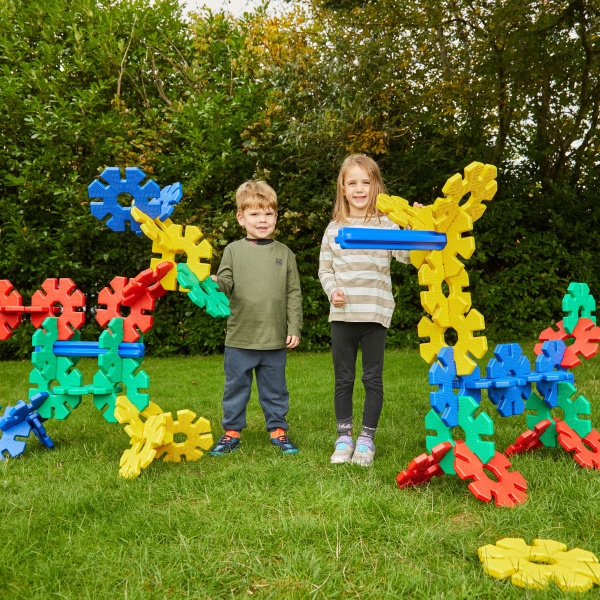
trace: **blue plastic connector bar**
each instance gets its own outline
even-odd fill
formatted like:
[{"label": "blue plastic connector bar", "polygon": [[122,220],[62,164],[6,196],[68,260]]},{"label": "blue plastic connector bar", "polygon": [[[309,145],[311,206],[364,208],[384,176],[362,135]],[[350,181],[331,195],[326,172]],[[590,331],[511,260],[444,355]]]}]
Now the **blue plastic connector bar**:
[{"label": "blue plastic connector bar", "polygon": [[[89,357],[97,357],[102,354],[106,354],[107,350],[103,348],[99,348],[98,342],[68,341],[56,341],[53,346],[53,351],[56,356]],[[140,358],[144,356],[145,352],[145,345],[141,343],[134,343],[124,342],[119,345],[118,353],[121,358]],[[36,353],[41,351],[41,347],[35,347]]]},{"label": "blue plastic connector bar", "polygon": [[433,231],[415,230],[396,230],[373,228],[364,228],[346,227],[340,229],[335,240],[343,249],[367,249],[390,250],[442,250],[447,244],[446,234]]}]

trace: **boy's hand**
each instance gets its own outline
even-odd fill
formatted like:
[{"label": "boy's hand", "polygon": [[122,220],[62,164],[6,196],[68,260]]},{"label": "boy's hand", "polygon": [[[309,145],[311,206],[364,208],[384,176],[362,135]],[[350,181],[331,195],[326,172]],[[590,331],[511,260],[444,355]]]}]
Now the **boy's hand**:
[{"label": "boy's hand", "polygon": [[345,303],[345,296],[344,294],[341,290],[337,289],[335,290],[334,290],[331,296],[331,303],[335,306],[333,307],[341,308]]},{"label": "boy's hand", "polygon": [[210,275],[210,278],[216,283],[218,283],[218,279],[216,275]]},{"label": "boy's hand", "polygon": [[300,342],[300,338],[297,336],[293,335],[289,335],[286,340],[287,348],[290,349],[296,348],[298,346]]}]

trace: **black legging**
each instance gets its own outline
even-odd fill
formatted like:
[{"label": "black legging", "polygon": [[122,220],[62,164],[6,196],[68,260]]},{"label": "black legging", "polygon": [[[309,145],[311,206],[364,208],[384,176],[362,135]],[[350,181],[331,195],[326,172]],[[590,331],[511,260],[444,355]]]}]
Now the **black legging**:
[{"label": "black legging", "polygon": [[349,421],[352,417],[352,402],[358,347],[362,347],[362,357],[363,373],[362,380],[366,393],[364,405],[362,426],[374,431],[377,427],[383,404],[383,374],[384,353],[387,330],[382,324],[369,322],[361,323],[335,321],[331,321],[332,339],[332,350],[335,378],[335,385],[334,404],[337,421]]}]

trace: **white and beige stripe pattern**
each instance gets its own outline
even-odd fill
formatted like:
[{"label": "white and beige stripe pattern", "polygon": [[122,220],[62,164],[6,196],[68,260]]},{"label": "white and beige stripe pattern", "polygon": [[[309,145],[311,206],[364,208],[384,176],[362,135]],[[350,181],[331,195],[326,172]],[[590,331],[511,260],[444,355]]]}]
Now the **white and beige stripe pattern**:
[{"label": "white and beige stripe pattern", "polygon": [[322,242],[319,263],[319,279],[329,300],[334,290],[339,289],[345,294],[346,300],[344,307],[336,308],[331,303],[329,321],[364,322],[377,322],[388,328],[390,324],[395,304],[393,299],[390,272],[390,262],[392,257],[404,263],[410,263],[409,251],[367,250],[344,250],[334,241],[340,227],[349,227],[399,229],[398,225],[383,215],[380,220],[375,218],[365,223],[363,219],[351,218],[347,224],[332,221],[325,231]]}]

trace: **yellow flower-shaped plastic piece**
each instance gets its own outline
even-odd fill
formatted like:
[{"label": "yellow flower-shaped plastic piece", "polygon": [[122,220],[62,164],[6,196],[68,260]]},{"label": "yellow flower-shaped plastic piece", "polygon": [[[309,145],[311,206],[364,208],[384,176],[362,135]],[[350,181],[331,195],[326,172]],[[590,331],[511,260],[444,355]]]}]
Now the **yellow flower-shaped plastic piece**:
[{"label": "yellow flower-shaped plastic piece", "polygon": [[[183,456],[188,461],[197,461],[213,444],[210,422],[202,417],[196,419],[196,415],[193,411],[186,409],[177,412],[177,420],[174,420],[172,413],[164,413],[156,403],[150,402],[145,410],[140,412],[124,395],[117,399],[116,418],[122,424],[127,424],[125,430],[131,438],[132,448],[127,451],[128,468],[133,468],[131,477],[137,477],[140,473],[140,468],[145,468],[153,459],[162,457],[165,462],[180,462]],[[157,445],[158,437],[152,437],[152,444],[148,445],[148,435],[151,428],[158,427],[157,422],[151,420],[159,417],[166,429],[166,434],[163,443]],[[153,458],[144,465],[149,455],[149,450],[153,450]],[[135,458],[141,456],[139,469]],[[179,442],[175,436],[185,438]]]},{"label": "yellow flower-shaped plastic piece", "polygon": [[515,586],[545,590],[550,582],[555,582],[563,591],[587,591],[595,584],[600,584],[600,563],[593,553],[578,548],[568,551],[565,544],[551,540],[535,539],[532,546],[528,545],[520,538],[505,538],[492,545],[487,545],[479,548],[478,553],[485,572],[493,577],[500,579],[511,577],[511,581]]},{"label": "yellow flower-shaped plastic piece", "polygon": [[[413,207],[403,198],[378,195],[377,207],[399,225],[416,230],[427,230],[446,234],[446,246],[441,250],[410,251],[411,262],[419,271],[419,284],[429,288],[421,293],[421,304],[431,318],[423,317],[418,327],[419,336],[430,339],[420,345],[421,355],[429,364],[434,361],[442,347],[446,346],[445,336],[447,329],[454,329],[459,337],[454,349],[458,375],[469,375],[477,365],[471,357],[481,358],[487,350],[487,341],[483,334],[475,337],[474,333],[483,331],[485,327],[483,315],[475,310],[471,310],[471,296],[467,289],[469,285],[469,277],[460,258],[469,260],[475,249],[475,240],[470,234],[474,223],[483,213],[486,207],[482,202],[491,200],[497,189],[495,166],[474,162],[464,169],[464,178],[458,173],[448,179],[442,190],[446,197],[436,199],[433,204],[420,208]],[[461,204],[462,198],[468,194],[467,200]]]},{"label": "yellow flower-shaped plastic piece", "polygon": [[149,418],[143,425],[142,437],[138,440],[132,438],[132,447],[124,451],[120,463],[120,475],[126,478],[135,478],[139,476],[142,469],[146,468],[155,458],[157,454],[157,448],[163,445],[165,441],[169,439],[169,434],[167,430],[167,416],[163,414]]},{"label": "yellow flower-shaped plastic piece", "polygon": [[133,479],[139,476],[142,469],[146,468],[156,457],[158,448],[172,442],[173,438],[167,427],[167,414],[158,414],[148,417],[144,422],[140,417],[138,409],[130,402],[126,396],[119,396],[116,402],[115,416],[121,424],[127,423],[125,430],[130,437],[131,448],[124,451],[120,461],[120,473],[122,477]]},{"label": "yellow flower-shaped plastic piece", "polygon": [[[196,226],[186,226],[184,231],[182,225],[174,224],[169,218],[161,222],[159,218],[153,219],[134,206],[130,209],[132,217],[141,224],[141,228],[145,235],[153,241],[152,252],[161,254],[160,258],[151,259],[151,267],[154,271],[158,264],[167,261],[174,263],[177,255],[183,254],[187,255],[186,264],[201,282],[210,275],[210,265],[207,261],[212,257],[212,247],[208,241],[204,239],[202,231]],[[161,281],[161,285],[167,290],[177,291],[177,269],[172,269]],[[180,291],[188,292],[181,287]]]},{"label": "yellow flower-shaped plastic piece", "polygon": [[[182,457],[185,457],[187,461],[196,461],[213,445],[213,438],[210,423],[207,419],[201,417],[196,420],[196,415],[193,411],[186,409],[177,411],[177,420],[174,420],[171,413],[166,413],[167,419],[167,429],[173,437],[172,442],[157,449],[157,455],[160,456],[164,453],[164,461],[181,462]],[[184,441],[176,441],[179,436],[185,436]]]},{"label": "yellow flower-shaped plastic piece", "polygon": [[[465,315],[454,315],[449,325],[458,333],[458,340],[454,346],[454,356],[458,376],[472,373],[477,364],[470,356],[481,358],[487,350],[487,338],[483,336],[474,336],[475,333],[484,329],[484,318],[477,310],[472,309]],[[445,338],[446,327],[442,327],[427,317],[422,317],[418,324],[418,335],[422,338],[429,338],[429,342],[420,343],[420,355],[429,364],[433,363],[442,347],[447,346]]]},{"label": "yellow flower-shaped plastic piece", "polygon": [[151,401],[148,405],[140,414],[144,419],[148,419],[149,417],[158,415],[163,413],[163,410],[155,403]]}]

